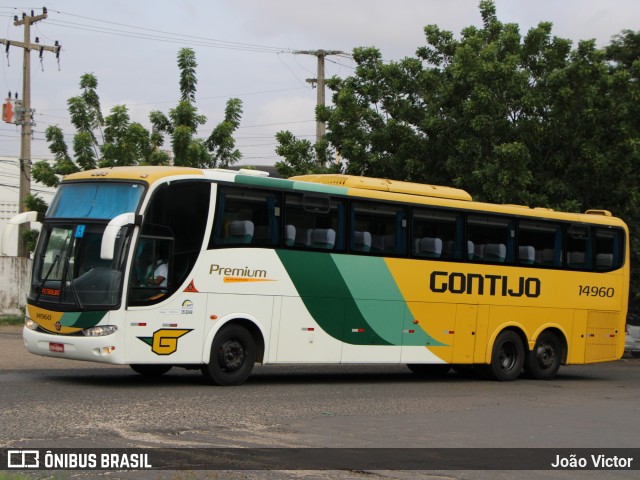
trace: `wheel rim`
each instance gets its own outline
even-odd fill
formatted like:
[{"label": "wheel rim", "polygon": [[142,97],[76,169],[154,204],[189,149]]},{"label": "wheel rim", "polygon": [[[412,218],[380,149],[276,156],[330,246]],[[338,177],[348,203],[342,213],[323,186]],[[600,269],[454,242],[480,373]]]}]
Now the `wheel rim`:
[{"label": "wheel rim", "polygon": [[218,351],[218,363],[223,371],[227,373],[232,373],[240,369],[245,362],[246,354],[243,344],[236,339],[228,339],[223,343]]},{"label": "wheel rim", "polygon": [[556,358],[554,349],[551,345],[547,344],[541,344],[536,351],[536,355],[538,366],[543,369],[547,369],[552,367],[555,363]]},{"label": "wheel rim", "polygon": [[498,357],[500,367],[502,370],[507,371],[513,369],[517,361],[517,351],[515,345],[509,342],[502,345],[499,352],[499,359]]}]

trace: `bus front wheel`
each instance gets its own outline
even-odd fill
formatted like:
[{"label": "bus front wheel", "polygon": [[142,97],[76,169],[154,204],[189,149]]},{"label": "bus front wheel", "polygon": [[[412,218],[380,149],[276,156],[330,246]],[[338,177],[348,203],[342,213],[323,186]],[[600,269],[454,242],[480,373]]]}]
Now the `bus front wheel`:
[{"label": "bus front wheel", "polygon": [[488,369],[493,378],[500,381],[512,381],[518,378],[523,369],[525,352],[523,344],[518,334],[510,330],[505,330],[499,334],[493,346],[491,362]]},{"label": "bus front wheel", "polygon": [[256,359],[256,346],[252,335],[243,327],[239,325],[232,324],[224,327],[217,334],[213,341],[209,363],[202,367],[202,373],[209,382],[216,385],[224,386],[239,385],[245,382],[251,373]]},{"label": "bus front wheel", "polygon": [[563,354],[561,342],[555,334],[548,332],[543,332],[538,338],[533,349],[529,353],[525,362],[525,371],[535,379],[542,380],[549,380],[555,377],[561,364]]}]

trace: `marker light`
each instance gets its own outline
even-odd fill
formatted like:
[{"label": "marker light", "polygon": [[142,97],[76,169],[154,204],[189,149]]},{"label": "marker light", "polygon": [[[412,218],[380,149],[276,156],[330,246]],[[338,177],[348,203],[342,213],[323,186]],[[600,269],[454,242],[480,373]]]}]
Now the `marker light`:
[{"label": "marker light", "polygon": [[97,326],[83,330],[84,336],[95,337],[106,336],[115,333],[117,330],[117,326],[113,325],[106,325],[102,326]]}]

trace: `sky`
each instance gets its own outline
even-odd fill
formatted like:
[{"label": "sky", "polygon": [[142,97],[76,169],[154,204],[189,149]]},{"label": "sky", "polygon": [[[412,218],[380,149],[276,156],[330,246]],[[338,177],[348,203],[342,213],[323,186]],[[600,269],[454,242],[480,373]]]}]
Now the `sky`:
[{"label": "sky", "polygon": [[[432,23],[457,35],[468,25],[480,26],[479,0],[325,0],[321,2],[305,0],[112,0],[108,1],[58,0],[37,5],[33,2],[0,0],[0,38],[23,41],[22,26],[14,26],[14,15],[40,14],[45,5],[49,16],[32,26],[31,40],[52,46],[57,39],[62,46],[59,63],[51,52],[44,52],[41,62],[36,51],[31,54],[32,87],[31,93],[36,125],[33,129],[32,156],[34,160],[52,158],[43,135],[48,125],[60,125],[70,146],[74,132],[67,110],[66,99],[79,94],[79,78],[86,72],[96,75],[103,113],[106,117],[114,105],[127,105],[131,118],[149,129],[148,113],[156,109],[166,113],[176,105],[179,95],[177,52],[186,46],[194,49],[198,65],[196,107],[209,120],[197,133],[205,139],[223,117],[226,101],[235,96],[243,101],[242,123],[234,138],[243,156],[241,164],[272,165],[279,159],[275,152],[275,132],[288,129],[299,138],[314,141],[316,92],[305,79],[316,77],[316,56],[294,53],[300,50],[336,50],[346,54],[326,57],[326,77],[352,75],[355,65],[349,55],[355,47],[376,47],[387,61],[413,56],[417,48],[425,44],[423,27]],[[542,21],[553,22],[553,35],[573,40],[594,39],[602,47],[624,29],[640,30],[640,2],[636,0],[495,0],[499,21],[519,24],[522,35]],[[14,47],[0,53],[0,96],[22,91],[22,48]],[[0,201],[17,197],[17,161],[0,160]],[[20,130],[14,124],[0,124],[0,157],[20,157]]]}]

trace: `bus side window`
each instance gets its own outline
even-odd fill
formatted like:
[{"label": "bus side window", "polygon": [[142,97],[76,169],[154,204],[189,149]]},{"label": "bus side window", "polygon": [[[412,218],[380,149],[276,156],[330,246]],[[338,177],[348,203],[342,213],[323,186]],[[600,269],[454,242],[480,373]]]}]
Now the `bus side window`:
[{"label": "bus side window", "polygon": [[325,195],[301,194],[287,194],[285,198],[284,219],[284,246],[294,248],[340,251],[345,250],[345,213],[346,209],[344,200],[330,197]]},{"label": "bus side window", "polygon": [[474,248],[473,261],[488,263],[503,263],[512,264],[514,261],[514,236],[513,221],[509,219],[497,217],[478,215],[469,215],[467,219],[467,240],[473,243]]},{"label": "bus side window", "polygon": [[595,245],[596,270],[601,271],[609,271],[619,268],[623,263],[623,250],[622,245],[623,233],[621,229],[605,228],[596,228]]},{"label": "bus side window", "polygon": [[568,269],[587,270],[592,269],[592,259],[591,236],[590,227],[583,225],[570,225],[567,230],[566,250],[567,254],[567,265]]},{"label": "bus side window", "polygon": [[462,237],[458,233],[458,226],[462,217],[457,214],[428,209],[414,208],[412,212],[411,252],[413,256],[423,258],[462,259],[464,256],[462,246]]},{"label": "bus side window", "polygon": [[351,224],[350,247],[352,252],[385,255],[406,255],[406,213],[404,207],[385,204],[376,204],[372,202],[357,202],[351,204]]},{"label": "bus side window", "polygon": [[552,267],[560,267],[562,264],[562,230],[559,224],[552,222],[529,220],[520,220],[518,230],[518,263],[521,265],[528,265]]},{"label": "bus side window", "polygon": [[209,244],[209,248],[225,246],[277,246],[280,242],[280,199],[277,193],[239,187],[222,186],[218,198],[214,227]]}]

